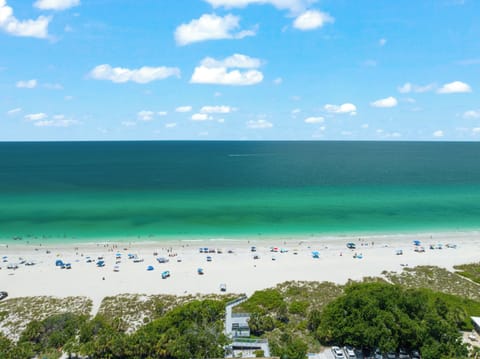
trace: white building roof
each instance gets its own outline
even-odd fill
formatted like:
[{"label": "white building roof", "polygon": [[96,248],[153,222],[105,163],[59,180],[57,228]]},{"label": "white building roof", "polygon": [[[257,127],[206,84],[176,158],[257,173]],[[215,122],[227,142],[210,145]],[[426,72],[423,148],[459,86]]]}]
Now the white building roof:
[{"label": "white building roof", "polygon": [[471,319],[478,328],[480,328],[480,317],[471,317]]}]

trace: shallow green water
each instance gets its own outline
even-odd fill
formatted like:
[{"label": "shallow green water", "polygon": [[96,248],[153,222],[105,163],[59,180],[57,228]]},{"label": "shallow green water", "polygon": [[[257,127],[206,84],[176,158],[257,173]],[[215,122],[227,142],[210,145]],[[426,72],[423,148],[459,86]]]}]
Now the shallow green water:
[{"label": "shallow green water", "polygon": [[480,228],[480,144],[469,143],[307,142],[99,142],[91,143],[0,143],[0,240],[5,242],[16,236],[31,241],[74,241],[118,237],[130,240],[173,238],[249,237],[253,236],[372,233],[387,233],[444,230],[467,230]]}]

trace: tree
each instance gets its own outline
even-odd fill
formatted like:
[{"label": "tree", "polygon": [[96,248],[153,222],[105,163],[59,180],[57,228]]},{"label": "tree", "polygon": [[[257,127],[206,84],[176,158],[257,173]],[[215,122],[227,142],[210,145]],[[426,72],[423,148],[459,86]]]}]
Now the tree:
[{"label": "tree", "polygon": [[464,311],[460,308],[451,305],[438,294],[427,290],[407,290],[398,286],[381,283],[364,283],[351,285],[345,289],[345,294],[327,305],[319,318],[312,314],[309,320],[309,327],[315,331],[316,337],[325,343],[344,344],[373,349],[378,347],[383,351],[397,351],[400,347],[411,348],[422,348],[422,358],[461,357],[466,350],[460,340],[459,325],[465,317]]}]

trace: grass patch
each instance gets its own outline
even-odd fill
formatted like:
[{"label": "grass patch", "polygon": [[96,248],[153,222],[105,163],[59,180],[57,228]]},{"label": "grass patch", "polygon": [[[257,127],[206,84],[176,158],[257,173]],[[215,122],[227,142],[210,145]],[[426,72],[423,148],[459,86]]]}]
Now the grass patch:
[{"label": "grass patch", "polygon": [[401,273],[391,272],[383,272],[385,277],[390,283],[401,285],[408,288],[427,288],[437,292],[455,295],[476,301],[480,301],[480,285],[469,280],[457,274],[442,268],[430,266],[419,266],[412,268],[405,268]]},{"label": "grass patch", "polygon": [[456,273],[469,279],[475,282],[480,284],[480,263],[470,263],[472,264],[467,264],[454,266],[454,269],[458,271]]},{"label": "grass patch", "polygon": [[42,296],[40,297],[35,297],[13,298],[0,302],[0,331],[8,338],[15,341],[18,340],[22,332],[28,324],[33,320],[42,320],[52,315],[64,313],[71,313],[81,315],[90,315],[92,308],[92,300],[86,297],[74,297],[58,298]]}]

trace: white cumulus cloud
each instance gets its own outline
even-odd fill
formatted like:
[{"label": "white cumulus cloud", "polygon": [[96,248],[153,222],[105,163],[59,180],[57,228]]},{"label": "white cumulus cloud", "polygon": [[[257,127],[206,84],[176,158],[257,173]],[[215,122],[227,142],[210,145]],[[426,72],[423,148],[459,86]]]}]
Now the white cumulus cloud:
[{"label": "white cumulus cloud", "polygon": [[80,124],[80,122],[76,120],[66,118],[66,116],[62,114],[57,114],[59,115],[54,115],[52,119],[46,120],[40,120],[33,122],[34,126],[41,127],[64,127],[64,128]]},{"label": "white cumulus cloud", "polygon": [[159,111],[157,114],[160,116],[167,116],[168,114],[168,112],[166,111]]},{"label": "white cumulus cloud", "polygon": [[44,10],[63,10],[80,5],[80,0],[37,0],[34,4],[35,7]]},{"label": "white cumulus cloud", "polygon": [[124,127],[134,127],[138,124],[134,121],[122,121],[121,124]]},{"label": "white cumulus cloud", "polygon": [[233,108],[229,106],[222,105],[220,106],[203,106],[200,111],[202,113],[207,113],[226,114],[235,111],[235,108]]},{"label": "white cumulus cloud", "polygon": [[30,19],[21,21],[16,18],[13,13],[13,9],[7,5],[6,0],[0,0],[0,29],[9,34],[16,36],[23,37],[46,38],[48,37],[48,26],[51,19],[50,17],[40,16],[35,20]]},{"label": "white cumulus cloud", "polygon": [[403,85],[398,87],[398,91],[403,94],[406,94],[412,92],[419,93],[423,93],[431,91],[435,89],[436,85],[434,84],[419,85],[413,84],[409,82],[407,82]]},{"label": "white cumulus cloud", "polygon": [[257,33],[253,30],[246,30],[235,32],[239,27],[240,18],[230,14],[225,15],[224,17],[213,14],[204,14],[198,19],[193,19],[190,23],[180,25],[175,32],[175,37],[177,44],[183,46],[191,43],[209,40],[232,39],[241,39],[248,36],[253,36]]},{"label": "white cumulus cloud", "polygon": [[357,109],[355,105],[351,103],[345,103],[340,105],[326,104],[324,107],[325,110],[330,113],[356,115]]},{"label": "white cumulus cloud", "polygon": [[293,13],[298,13],[304,11],[310,4],[315,2],[315,0],[204,0],[215,8],[219,7],[230,8],[243,8],[249,5],[254,4],[264,5],[265,4],[269,4],[275,7],[280,10],[288,10]]},{"label": "white cumulus cloud", "polygon": [[466,119],[476,119],[480,118],[480,110],[471,110],[464,112],[464,113],[462,117]]},{"label": "white cumulus cloud", "polygon": [[213,118],[206,113],[196,113],[192,115],[191,118],[194,121],[205,121],[210,120]]},{"label": "white cumulus cloud", "polygon": [[433,137],[439,138],[444,137],[444,133],[443,130],[437,130],[432,133]]},{"label": "white cumulus cloud", "polygon": [[58,83],[44,83],[43,86],[44,87],[51,90],[63,90],[63,85],[62,85]]},{"label": "white cumulus cloud", "polygon": [[35,121],[47,119],[48,115],[44,113],[35,113],[33,114],[28,114],[24,116],[25,119],[31,121]]},{"label": "white cumulus cloud", "polygon": [[455,81],[453,82],[444,84],[441,88],[439,88],[437,92],[440,94],[462,93],[468,93],[472,91],[472,90],[469,84],[459,81]]},{"label": "white cumulus cloud", "polygon": [[239,54],[235,54],[222,60],[217,60],[213,58],[209,57],[202,60],[201,65],[212,68],[218,67],[235,68],[249,69],[254,68],[259,68],[262,64],[261,60],[257,59],[258,58],[253,58],[247,55]]},{"label": "white cumulus cloud", "polygon": [[176,108],[175,111],[180,113],[184,113],[192,111],[192,106],[180,106]]},{"label": "white cumulus cloud", "polygon": [[370,104],[372,107],[383,108],[389,108],[396,107],[398,104],[398,102],[396,98],[391,96],[386,98],[377,100],[373,102]]},{"label": "white cumulus cloud", "polygon": [[264,119],[259,119],[257,120],[249,120],[246,124],[248,128],[253,129],[263,129],[272,128],[273,126],[274,125],[270,122]]},{"label": "white cumulus cloud", "polygon": [[324,122],[324,118],[320,116],[318,117],[309,117],[304,120],[305,123],[312,124],[320,123]]},{"label": "white cumulus cloud", "polygon": [[294,28],[298,29],[303,31],[312,30],[323,27],[325,24],[334,22],[334,18],[327,13],[322,12],[317,10],[307,10],[296,18],[293,24]]},{"label": "white cumulus cloud", "polygon": [[36,79],[33,79],[24,81],[19,81],[16,83],[16,87],[19,88],[25,88],[32,89],[36,87],[37,85],[38,84]]},{"label": "white cumulus cloud", "polygon": [[218,60],[208,57],[202,60],[201,65],[196,67],[190,81],[191,83],[202,84],[213,84],[237,86],[244,86],[257,84],[263,81],[263,74],[256,69],[261,65],[261,60],[244,55],[239,54],[235,54],[222,60]]},{"label": "white cumulus cloud", "polygon": [[139,120],[149,122],[147,121],[152,121],[154,116],[154,112],[152,111],[146,110],[142,110],[137,113],[137,117]]},{"label": "white cumulus cloud", "polygon": [[7,110],[7,115],[11,115],[10,116],[20,113],[22,110],[22,108],[16,108],[12,109],[8,111]]},{"label": "white cumulus cloud", "polygon": [[90,75],[93,79],[100,80],[108,80],[117,83],[124,83],[130,81],[143,84],[157,80],[161,80],[173,76],[180,77],[180,69],[173,67],[151,67],[145,66],[138,69],[132,69],[117,67],[113,68],[107,64],[97,65],[90,73]]},{"label": "white cumulus cloud", "polygon": [[177,126],[177,123],[166,123],[165,126],[165,128],[173,128]]}]

